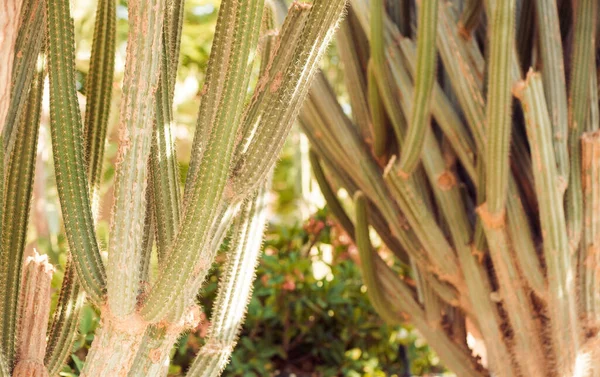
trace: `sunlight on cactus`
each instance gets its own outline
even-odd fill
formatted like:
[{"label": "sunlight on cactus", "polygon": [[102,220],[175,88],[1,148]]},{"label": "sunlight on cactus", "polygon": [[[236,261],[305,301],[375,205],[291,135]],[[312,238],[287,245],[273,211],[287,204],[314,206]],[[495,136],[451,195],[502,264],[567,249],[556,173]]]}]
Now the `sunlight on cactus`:
[{"label": "sunlight on cactus", "polygon": [[[460,376],[600,376],[600,279],[598,203],[600,153],[597,45],[598,2],[594,0],[438,0],[351,0],[348,15],[336,36],[352,113],[346,113],[324,75],[318,75],[299,118],[312,146],[312,167],[332,212],[360,249],[362,271],[371,301],[383,319],[391,323],[412,322],[448,367]],[[409,274],[400,277],[377,253],[389,250]],[[355,214],[347,214],[336,193],[342,189],[354,195]],[[369,241],[369,226],[376,231],[384,244],[378,251]]]},{"label": "sunlight on cactus", "polygon": [[[119,108],[111,109],[117,26],[115,1],[98,0],[88,76],[86,80],[85,119],[78,103],[75,73],[75,39],[70,0],[8,0],[1,5],[0,32],[0,123],[4,164],[0,164],[2,187],[0,261],[0,376],[57,376],[70,353],[77,333],[80,312],[87,298],[101,313],[101,324],[85,362],[81,376],[166,376],[170,352],[179,335],[197,325],[201,314],[195,299],[226,235],[230,233],[229,248],[207,341],[188,372],[187,376],[218,376],[226,366],[244,320],[266,220],[266,197],[274,164],[343,13],[346,0],[317,0],[310,3],[293,2],[281,29],[274,29],[271,0],[222,0],[200,104],[189,169],[184,189],[180,184],[175,148],[173,99],[179,61],[184,2],[177,0],[133,0],[128,2],[128,46]],[[50,124],[56,181],[69,254],[59,299],[49,328],[51,264],[37,253],[23,262],[32,196],[44,86],[49,85]],[[110,112],[118,113],[118,150],[116,158],[114,194],[106,259],[97,235],[99,188]],[[252,66],[261,64],[259,84],[250,87]],[[249,102],[245,96],[250,88],[253,94]]]}]

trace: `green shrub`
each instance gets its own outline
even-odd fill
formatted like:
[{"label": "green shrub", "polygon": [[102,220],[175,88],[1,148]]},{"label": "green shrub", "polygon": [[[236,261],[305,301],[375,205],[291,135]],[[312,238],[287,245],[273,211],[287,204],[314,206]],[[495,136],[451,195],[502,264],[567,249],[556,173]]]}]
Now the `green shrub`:
[{"label": "green shrub", "polygon": [[[264,252],[257,270],[257,274],[244,328],[224,375],[249,377],[293,373],[299,376],[401,376],[408,372],[406,360],[410,360],[410,373],[419,374],[443,371],[436,357],[411,326],[398,327],[386,325],[379,317],[368,300],[358,267],[351,259],[353,246],[344,241],[346,237],[326,219],[326,211],[321,211],[302,227],[271,226],[265,240]],[[201,336],[208,324],[204,324],[181,340],[173,363],[179,366],[171,371],[176,374],[185,369],[195,351],[202,343]],[[201,298],[204,307],[209,309],[216,293],[219,271],[215,269]],[[333,263],[324,263],[325,255],[331,252]]]}]

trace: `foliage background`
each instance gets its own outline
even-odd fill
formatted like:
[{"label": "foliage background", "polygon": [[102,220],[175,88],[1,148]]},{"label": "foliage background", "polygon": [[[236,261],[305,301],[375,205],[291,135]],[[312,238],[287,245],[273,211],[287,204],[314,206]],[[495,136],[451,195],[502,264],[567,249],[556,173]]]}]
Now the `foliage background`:
[{"label": "foliage background", "polygon": [[[312,180],[308,160],[308,141],[297,129],[293,129],[275,173],[272,190],[272,210],[270,214],[264,249],[245,326],[224,376],[262,376],[275,375],[318,376],[404,376],[443,372],[438,359],[411,326],[393,327],[385,325],[371,307],[361,280],[354,249],[345,235],[331,220],[316,185]],[[219,5],[219,0],[186,0],[180,62],[174,101],[176,118],[177,152],[183,181],[186,173],[199,101],[198,94],[203,82]],[[57,270],[53,278],[53,302],[55,306],[66,261],[67,243],[61,228],[59,204],[54,182],[47,105],[45,101],[36,166],[35,188],[27,250],[36,250],[49,255]],[[113,101],[99,206],[100,214],[97,225],[101,245],[107,246],[117,136],[115,126],[125,60],[127,29],[127,1],[119,0],[117,7],[118,28]],[[80,104],[85,104],[85,85],[89,64],[96,2],[74,0],[72,9],[76,30],[76,64]],[[199,298],[205,310],[205,321],[196,329],[182,338],[173,352],[173,364],[169,376],[182,376],[202,342],[208,325],[219,276],[218,264],[209,278],[209,283]],[[80,330],[69,365],[62,372],[62,376],[78,376],[99,322],[98,312],[86,305],[81,319]],[[334,45],[329,51],[322,68],[330,79],[343,103],[346,96],[339,62]]]}]

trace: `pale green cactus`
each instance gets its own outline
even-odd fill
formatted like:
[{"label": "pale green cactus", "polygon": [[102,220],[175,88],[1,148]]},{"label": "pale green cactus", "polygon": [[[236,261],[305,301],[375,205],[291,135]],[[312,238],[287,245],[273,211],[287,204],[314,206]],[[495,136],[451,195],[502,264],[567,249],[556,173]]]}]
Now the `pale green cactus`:
[{"label": "pale green cactus", "polygon": [[[0,48],[9,64],[0,73],[12,75],[12,82],[2,83],[0,102],[4,163],[0,165],[2,184],[0,263],[0,375],[57,375],[70,352],[77,332],[80,311],[86,297],[101,311],[101,324],[86,360],[81,376],[165,376],[170,350],[181,333],[198,324],[200,309],[194,301],[227,231],[231,228],[232,240],[212,320],[209,344],[201,351],[189,374],[193,376],[219,376],[227,363],[245,315],[265,222],[266,192],[275,160],[308,92],[313,76],[343,13],[346,0],[317,0],[310,3],[294,3],[280,31],[274,29],[272,4],[263,0],[222,0],[202,98],[185,190],[180,186],[173,131],[174,120],[173,101],[177,72],[184,4],[181,0],[128,1],[129,37],[118,126],[119,142],[107,259],[102,258],[95,228],[99,185],[110,110],[115,56],[116,10],[115,0],[99,0],[86,92],[86,117],[82,119],[76,90],[74,59],[74,27],[68,0],[8,0],[17,21],[0,30]],[[32,189],[43,88],[47,72],[49,80],[51,134],[57,186],[70,253],[58,302],[46,340],[45,331],[20,331],[28,336],[19,339],[19,324],[32,323],[32,330],[47,322],[49,302],[39,304],[43,318],[31,318],[22,302],[31,303],[31,293],[21,300],[22,291],[43,293],[22,266]],[[261,77],[250,102],[246,103],[252,65],[260,57]],[[154,245],[158,254],[158,277],[148,274]],[[19,341],[39,336],[29,354],[19,347]],[[23,275],[27,285],[21,288]]]},{"label": "pale green cactus", "polygon": [[[404,2],[373,0],[352,0],[347,20],[342,24],[338,41],[352,112],[347,115],[323,75],[316,80],[299,119],[313,147],[312,160],[316,176],[333,213],[358,246],[364,278],[374,307],[389,323],[411,322],[418,328],[448,367],[461,376],[600,376],[598,303],[600,299],[597,207],[599,118],[597,45],[598,1],[451,0]],[[368,240],[369,225],[380,235],[384,245],[409,272],[402,277],[384,263]],[[345,214],[335,194],[340,187],[354,195],[355,219]],[[486,360],[475,358],[466,341],[465,327],[486,351]]]}]

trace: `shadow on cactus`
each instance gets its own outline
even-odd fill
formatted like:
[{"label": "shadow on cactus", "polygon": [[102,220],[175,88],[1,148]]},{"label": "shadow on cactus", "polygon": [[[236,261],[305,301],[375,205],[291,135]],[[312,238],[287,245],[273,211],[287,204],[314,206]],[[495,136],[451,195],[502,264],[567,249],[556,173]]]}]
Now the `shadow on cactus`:
[{"label": "shadow on cactus", "polygon": [[[116,157],[114,193],[107,247],[101,254],[96,227],[98,212],[98,193],[109,116],[115,64],[116,3],[111,0],[98,1],[89,71],[86,77],[84,119],[77,98],[74,51],[74,27],[68,0],[12,0],[4,5],[0,31],[0,128],[1,176],[0,305],[0,376],[54,376],[61,370],[75,340],[84,299],[102,313],[94,340],[81,369],[81,376],[165,376],[169,365],[169,352],[180,334],[197,324],[201,311],[195,300],[226,233],[232,234],[222,277],[220,281],[207,341],[187,372],[188,376],[218,376],[227,364],[244,317],[265,223],[266,191],[277,155],[303,101],[322,57],[343,13],[345,0],[293,3],[281,29],[274,30],[272,4],[263,0],[222,0],[203,89],[185,187],[181,187],[174,143],[173,95],[180,51],[184,1],[170,0],[131,1],[127,2],[128,38],[122,94],[118,111],[118,149]],[[69,255],[60,295],[49,329],[51,264],[37,253],[24,260],[24,247],[29,219],[43,90],[48,81],[50,122],[56,182]],[[253,65],[259,67],[260,77],[250,101],[245,101]],[[151,259],[157,259],[157,272],[152,268]]]}]

